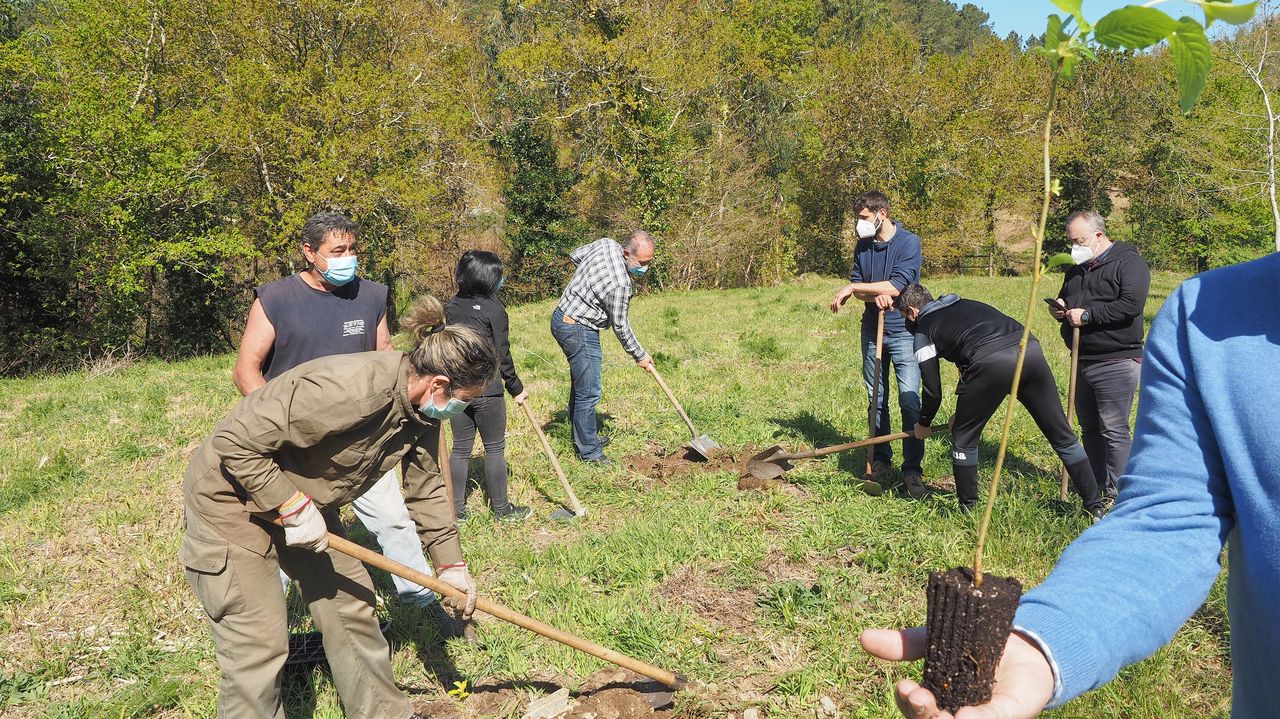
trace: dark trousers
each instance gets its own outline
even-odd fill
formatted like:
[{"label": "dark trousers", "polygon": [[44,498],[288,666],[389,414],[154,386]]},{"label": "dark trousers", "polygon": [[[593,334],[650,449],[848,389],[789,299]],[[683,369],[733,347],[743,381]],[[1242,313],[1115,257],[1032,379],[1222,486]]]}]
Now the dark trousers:
[{"label": "dark trousers", "polygon": [[551,317],[551,332],[565,354],[569,364],[571,380],[568,413],[572,426],[573,439],[579,459],[596,459],[603,456],[603,447],[598,432],[596,408],[602,396],[601,372],[602,366],[602,352],[598,330],[578,323],[567,323],[562,310],[556,309]]},{"label": "dark trousers", "polygon": [[1129,422],[1134,397],[1138,386],[1141,369],[1140,363],[1132,359],[1082,362],[1079,368],[1076,409],[1081,428],[1083,443],[1101,492],[1111,497],[1116,497],[1116,481],[1126,467],[1132,441]]},{"label": "dark trousers", "polygon": [[[962,474],[969,476],[973,471],[963,472],[960,467],[977,467],[979,460],[978,449],[983,429],[1010,391],[1016,362],[1017,345],[989,354],[966,369],[957,390],[958,398],[952,433],[953,448],[952,455],[957,478],[957,493],[962,505],[977,502],[977,485],[962,487],[959,479]],[[1032,338],[1028,345],[1017,399],[1025,406],[1040,430],[1063,462],[1072,472],[1076,488],[1087,508],[1099,505],[1097,482],[1088,467],[1087,456],[1067,420],[1055,380],[1038,342]]]},{"label": "dark trousers", "polygon": [[510,511],[508,492],[508,468],[505,458],[505,434],[507,421],[505,399],[502,395],[475,398],[462,413],[451,418],[453,444],[449,459],[456,513],[461,513],[465,507],[469,463],[477,430],[485,447],[484,487],[493,512],[500,515]]}]

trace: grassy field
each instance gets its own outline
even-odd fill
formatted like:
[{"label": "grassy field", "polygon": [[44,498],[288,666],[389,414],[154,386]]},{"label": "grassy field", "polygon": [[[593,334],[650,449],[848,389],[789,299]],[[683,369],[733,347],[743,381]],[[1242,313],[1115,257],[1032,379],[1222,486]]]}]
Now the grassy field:
[{"label": "grassy field", "polygon": [[[922,623],[926,572],[969,562],[977,519],[953,514],[954,496],[944,491],[918,502],[895,490],[875,499],[851,489],[852,472],[861,472],[862,454],[805,463],[788,475],[795,485],[784,492],[739,492],[733,471],[654,480],[618,466],[591,470],[573,461],[565,415],[568,367],[546,328],[551,302],[512,310],[515,362],[589,515],[567,526],[547,519],[562,493],[521,413],[511,412],[508,441],[514,500],[535,507],[535,518],[518,526],[494,524],[477,492],[462,541],[483,593],[537,617],[709,684],[705,693],[681,697],[676,713],[688,717],[737,716],[750,705],[771,717],[813,716],[821,696],[833,700],[844,717],[895,717],[890,692],[895,679],[921,670],[871,660],[856,645],[861,628]],[[6,717],[213,716],[218,676],[207,629],[177,559],[181,523],[180,480],[187,455],[238,399],[230,381],[231,355],[171,363],[102,364],[76,374],[0,381],[0,715]],[[639,296],[632,307],[637,333],[700,428],[726,447],[825,444],[866,435],[866,399],[860,387],[857,311],[833,316],[825,307],[839,280],[810,277],[777,288]],[[602,663],[509,626],[483,621],[478,644],[439,644],[425,620],[398,606],[389,590],[385,610],[394,622],[396,678],[417,701],[442,700],[457,679],[532,697],[543,679],[579,683]],[[1061,717],[1226,716],[1231,681],[1222,582],[1171,645],[1109,685],[1052,714]],[[993,520],[987,567],[1034,585],[1046,575],[1062,548],[1087,526],[1085,516],[1054,513],[1059,465],[1025,411],[1018,410],[1009,460],[1009,484]],[[604,424],[616,458],[679,445],[688,435],[655,384],[605,335]],[[1028,279],[954,278],[931,281],[934,292],[955,291],[1021,316]],[[341,717],[329,680],[320,670],[288,677],[290,716]],[[1065,393],[1067,355],[1046,312],[1034,324]],[[928,442],[925,479],[943,485],[950,470],[946,436]],[[463,715],[521,716],[525,703],[484,706],[478,693],[458,705]],[[1178,280],[1164,274],[1155,278],[1149,318]],[[999,427],[994,421],[984,437],[983,478],[989,477]],[[954,387],[954,369],[947,365],[944,383]]]}]

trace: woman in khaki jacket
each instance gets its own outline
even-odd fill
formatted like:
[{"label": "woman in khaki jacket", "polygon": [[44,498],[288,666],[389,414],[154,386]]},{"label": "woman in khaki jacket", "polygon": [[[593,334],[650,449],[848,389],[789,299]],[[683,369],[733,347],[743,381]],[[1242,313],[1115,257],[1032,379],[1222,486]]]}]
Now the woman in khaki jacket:
[{"label": "woman in khaki jacket", "polygon": [[[287,655],[286,604],[277,573],[281,567],[296,581],[323,636],[324,648],[346,717],[413,717],[411,704],[392,682],[389,646],[378,629],[373,584],[361,562],[328,549],[326,532],[341,532],[336,510],[357,497],[393,467],[400,467],[405,501],[439,579],[467,592],[466,603],[448,603],[461,617],[469,616],[475,605],[475,585],[462,558],[454,514],[436,462],[440,421],[458,413],[494,379],[498,364],[491,341],[468,327],[445,326],[441,303],[428,296],[401,321],[419,343],[412,352],[371,352],[327,357],[300,364],[241,401],[196,451],[186,470],[184,485],[185,534],[180,552],[187,578],[208,615],[221,673],[219,717],[284,717],[279,677]],[[271,523],[278,515],[285,527]]]}]

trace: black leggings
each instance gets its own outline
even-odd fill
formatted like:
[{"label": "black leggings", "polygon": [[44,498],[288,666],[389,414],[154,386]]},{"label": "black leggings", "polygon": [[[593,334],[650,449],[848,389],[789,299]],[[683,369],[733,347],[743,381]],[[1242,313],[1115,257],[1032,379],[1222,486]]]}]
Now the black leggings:
[{"label": "black leggings", "polygon": [[452,478],[455,511],[459,513],[465,508],[469,462],[478,428],[485,449],[484,487],[494,514],[503,514],[511,510],[508,495],[508,469],[505,457],[506,408],[504,396],[486,396],[473,399],[464,412],[450,419],[453,438],[453,444],[449,459]]},{"label": "black leggings", "polygon": [[[957,389],[958,400],[952,433],[953,446],[952,455],[958,478],[961,467],[976,467],[979,461],[978,449],[982,433],[987,423],[1009,393],[1016,363],[1017,345],[995,352],[981,359],[966,370]],[[1075,466],[1083,462],[1087,464],[1088,458],[1066,418],[1056,383],[1038,341],[1031,339],[1028,345],[1017,399],[1026,407],[1042,433],[1066,466],[1076,472],[1083,472]],[[1096,502],[1096,483],[1092,488],[1092,472],[1082,478],[1076,489],[1087,503]],[[976,495],[961,500],[976,499]]]}]

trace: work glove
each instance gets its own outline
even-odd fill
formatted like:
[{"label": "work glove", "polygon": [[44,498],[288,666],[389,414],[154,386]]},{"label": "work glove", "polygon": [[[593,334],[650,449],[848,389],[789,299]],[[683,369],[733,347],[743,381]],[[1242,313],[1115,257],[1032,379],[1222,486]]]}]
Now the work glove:
[{"label": "work glove", "polygon": [[466,593],[464,598],[447,597],[443,598],[443,604],[453,611],[455,618],[462,620],[470,619],[474,612],[477,600],[477,587],[469,573],[465,562],[438,568],[438,579]]},{"label": "work glove", "polygon": [[285,531],[285,541],[288,546],[301,547],[317,553],[325,552],[328,547],[328,529],[323,517],[310,498],[301,492],[296,493],[278,508],[279,515]]}]

